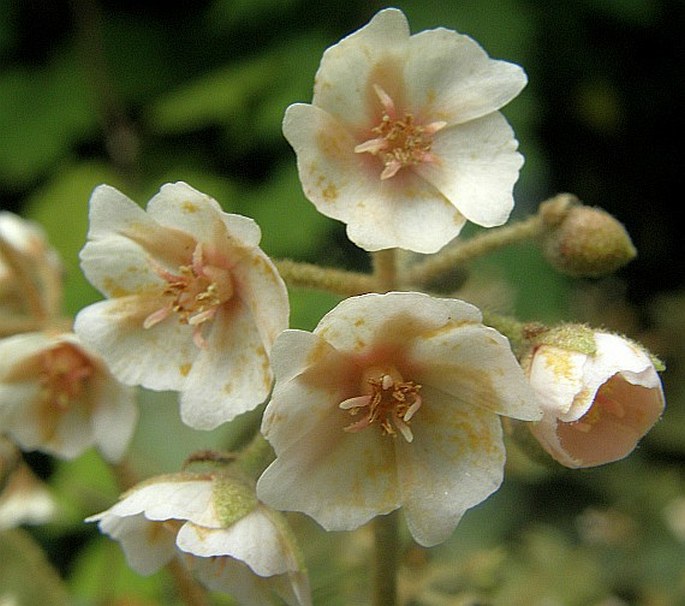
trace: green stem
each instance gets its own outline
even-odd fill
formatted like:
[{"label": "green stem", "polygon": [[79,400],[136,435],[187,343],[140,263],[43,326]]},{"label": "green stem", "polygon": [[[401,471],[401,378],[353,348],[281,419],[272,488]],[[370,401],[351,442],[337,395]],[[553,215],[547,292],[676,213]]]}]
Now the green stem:
[{"label": "green stem", "polygon": [[373,522],[375,545],[375,559],[372,606],[396,606],[398,602],[397,589],[397,573],[399,558],[398,512],[394,511],[389,514],[376,517]]},{"label": "green stem", "polygon": [[288,286],[318,289],[345,296],[351,296],[375,291],[375,282],[373,277],[365,274],[330,268],[323,268],[316,265],[288,260],[274,261],[280,274]]}]

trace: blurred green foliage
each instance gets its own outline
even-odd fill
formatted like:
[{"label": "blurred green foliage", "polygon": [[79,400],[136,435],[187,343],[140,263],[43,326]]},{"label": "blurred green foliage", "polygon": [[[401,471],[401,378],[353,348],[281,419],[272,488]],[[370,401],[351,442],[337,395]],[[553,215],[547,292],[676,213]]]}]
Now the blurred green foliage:
[{"label": "blurred green foliage", "polygon": [[[407,547],[399,588],[408,605],[425,606],[490,604],[512,606],[665,606],[685,603],[684,522],[666,514],[685,496],[685,379],[683,255],[675,253],[680,231],[668,217],[683,172],[677,123],[683,99],[683,3],[677,0],[623,0],[546,3],[526,0],[420,2],[409,0],[393,3],[407,13],[413,32],[442,25],[474,36],[492,56],[521,63],[530,76],[529,88],[505,110],[527,159],[517,189],[516,219],[534,211],[538,202],[559,190],[573,191],[588,203],[603,206],[626,223],[642,256],[615,281],[576,284],[551,272],[534,246],[513,247],[472,267],[474,300],[532,319],[588,321],[637,336],[666,358],[669,407],[663,422],[630,459],[601,469],[578,472],[538,466],[513,450],[504,488],[465,517],[450,541],[431,552]],[[100,296],[79,273],[78,254],[86,235],[88,198],[95,185],[109,182],[143,205],[164,182],[182,180],[215,197],[226,210],[252,216],[260,225],[267,254],[347,268],[367,269],[368,258],[345,239],[343,226],[318,214],[302,195],[292,154],[279,129],[286,105],[310,99],[315,70],[324,49],[367,21],[381,3],[290,0],[210,0],[161,4],[86,0],[0,2],[0,206],[38,220],[64,259],[66,274],[65,312],[71,315]],[[57,521],[43,528],[4,532],[0,538],[0,598],[21,587],[23,604],[66,604],[66,587],[78,604],[177,604],[165,571],[146,580],[129,571],[117,545],[80,520],[110,505],[117,495],[116,480],[95,454],[88,454],[76,461],[56,464],[38,456],[29,461],[49,482],[61,509]],[[140,475],[176,470],[192,449],[238,445],[259,422],[257,411],[226,428],[198,435],[177,420],[177,403],[173,394],[144,394],[131,457]],[[293,523],[304,536],[316,605],[366,604],[369,546],[366,532],[324,535],[312,522],[293,515]],[[292,326],[309,330],[340,299],[323,293],[292,290]]]}]

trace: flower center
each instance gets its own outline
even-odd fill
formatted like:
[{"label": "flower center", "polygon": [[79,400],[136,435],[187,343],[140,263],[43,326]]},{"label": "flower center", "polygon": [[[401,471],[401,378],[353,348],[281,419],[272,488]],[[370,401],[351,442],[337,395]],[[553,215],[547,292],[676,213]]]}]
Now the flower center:
[{"label": "flower center", "polygon": [[362,389],[366,394],[347,399],[339,404],[339,408],[348,411],[351,416],[357,416],[363,413],[362,417],[344,428],[345,431],[356,433],[375,423],[379,425],[384,435],[396,436],[398,430],[408,443],[413,441],[413,434],[409,426],[410,420],[420,408],[422,400],[419,394],[420,386],[411,381],[405,382],[399,372],[393,367],[382,368],[376,367],[370,367],[364,374],[362,380]]},{"label": "flower center", "polygon": [[202,245],[198,243],[193,253],[191,265],[180,265],[177,273],[171,273],[153,261],[154,271],[167,282],[161,295],[168,301],[163,307],[149,315],[143,323],[143,328],[151,328],[175,313],[180,323],[194,327],[193,337],[195,344],[200,348],[206,345],[202,332],[203,325],[213,319],[220,306],[233,296],[233,287],[230,271],[226,269],[204,263]]},{"label": "flower center", "polygon": [[576,421],[568,424],[575,429],[584,433],[589,433],[600,420],[603,414],[610,414],[619,419],[624,418],[626,413],[624,405],[612,395],[615,390],[615,381],[621,381],[616,375],[600,387],[590,408],[585,414]]},{"label": "flower center", "polygon": [[371,129],[376,136],[358,145],[353,149],[357,153],[369,153],[380,158],[384,164],[384,168],[380,175],[381,181],[395,176],[401,168],[426,162],[433,162],[437,159],[431,152],[434,134],[446,126],[446,121],[437,121],[424,125],[416,124],[412,114],[406,113],[403,117],[399,117],[393,99],[379,86],[374,83],[374,90],[378,97],[383,108],[383,113],[380,123]]},{"label": "flower center", "polygon": [[86,357],[70,345],[64,344],[46,351],[42,356],[40,377],[42,402],[52,413],[65,411],[80,398],[86,390],[86,382],[94,373],[93,365]]}]

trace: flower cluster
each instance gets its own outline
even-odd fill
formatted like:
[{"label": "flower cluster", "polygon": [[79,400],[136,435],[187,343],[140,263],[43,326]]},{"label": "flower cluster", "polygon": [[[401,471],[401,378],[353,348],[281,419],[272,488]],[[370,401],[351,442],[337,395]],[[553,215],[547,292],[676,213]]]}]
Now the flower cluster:
[{"label": "flower cluster", "polygon": [[[91,195],[88,236],[80,256],[83,273],[105,298],[82,309],[67,329],[60,315],[61,279],[58,259],[36,227],[4,212],[0,219],[0,429],[15,447],[72,459],[94,444],[109,462],[123,458],[136,424],[135,388],[178,392],[181,420],[193,429],[210,430],[265,405],[250,448],[226,456],[206,451],[189,459],[212,464],[211,471],[171,473],[134,484],[111,508],[87,518],[121,544],[130,566],[144,576],[176,564],[210,590],[230,593],[243,604],[262,605],[279,599],[292,606],[311,605],[308,575],[284,512],[304,512],[328,531],[348,531],[401,508],[412,539],[428,548],[447,540],[467,510],[487,499],[503,482],[506,456],[502,422],[525,425],[554,460],[568,467],[591,467],[626,457],[661,416],[665,403],[656,361],[640,346],[618,335],[581,326],[542,328],[486,315],[460,297],[456,285],[447,296],[422,288],[453,270],[455,263],[526,237],[538,237],[553,265],[570,275],[602,275],[635,256],[628,234],[611,217],[566,198],[546,203],[533,219],[474,244],[451,243],[468,220],[482,227],[503,226],[513,208],[512,190],[523,162],[512,129],[499,110],[524,88],[527,76],[518,65],[493,59],[470,37],[441,28],[411,35],[403,12],[388,8],[325,52],[316,76],[312,104],[297,103],[286,109],[282,131],[294,150],[303,193],[323,215],[345,222],[350,240],[373,255],[371,275],[272,261],[260,247],[261,230],[251,218],[225,212],[217,201],[183,182],[165,184],[143,209],[113,186],[99,185]],[[287,279],[318,289],[339,281],[336,291],[350,294],[322,318],[312,332],[290,329]],[[405,252],[436,253],[427,261],[409,262]],[[596,238],[615,232],[615,241],[596,247]]]}]

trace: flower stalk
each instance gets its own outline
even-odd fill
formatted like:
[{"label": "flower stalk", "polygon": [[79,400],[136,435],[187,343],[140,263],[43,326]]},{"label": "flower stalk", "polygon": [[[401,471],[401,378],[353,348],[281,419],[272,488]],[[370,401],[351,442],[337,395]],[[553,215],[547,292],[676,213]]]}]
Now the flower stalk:
[{"label": "flower stalk", "polygon": [[393,248],[379,251],[372,254],[373,272],[376,282],[376,290],[381,293],[396,289],[398,280],[397,261],[397,249]]},{"label": "flower stalk", "polygon": [[287,260],[278,260],[275,264],[281,276],[290,287],[311,288],[345,296],[351,296],[375,291],[375,282],[373,276],[361,273],[322,267],[312,264]]},{"label": "flower stalk", "polygon": [[374,553],[375,561],[373,587],[373,606],[397,606],[397,572],[399,560],[398,512],[394,511],[386,515],[379,516],[373,521],[374,541]]}]

